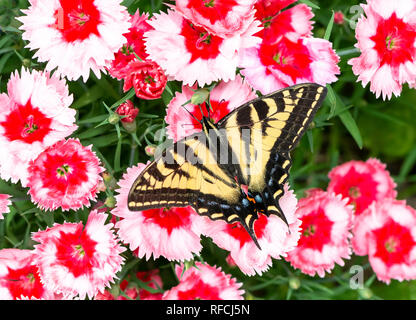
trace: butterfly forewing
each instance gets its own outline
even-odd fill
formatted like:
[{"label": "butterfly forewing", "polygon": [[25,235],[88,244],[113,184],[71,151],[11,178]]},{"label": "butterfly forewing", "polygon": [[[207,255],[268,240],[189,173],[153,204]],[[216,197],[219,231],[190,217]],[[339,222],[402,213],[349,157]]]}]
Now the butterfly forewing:
[{"label": "butterfly forewing", "polygon": [[230,177],[217,165],[217,161],[209,149],[202,133],[198,133],[179,141],[169,148],[156,160],[147,166],[138,177],[131,188],[128,198],[128,208],[135,211],[161,207],[178,207],[191,205],[202,215],[207,215],[214,219],[226,219],[234,212],[225,210],[238,203],[240,193],[236,181]]}]

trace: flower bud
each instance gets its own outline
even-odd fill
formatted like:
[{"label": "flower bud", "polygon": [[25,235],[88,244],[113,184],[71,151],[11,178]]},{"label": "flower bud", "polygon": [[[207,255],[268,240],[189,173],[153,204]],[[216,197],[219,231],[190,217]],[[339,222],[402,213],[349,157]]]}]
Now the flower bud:
[{"label": "flower bud", "polygon": [[134,121],[137,116],[139,112],[139,109],[135,107],[132,101],[128,100],[126,102],[121,104],[116,110],[116,113],[121,116],[125,117],[121,118],[121,122],[128,123],[130,123],[134,122]]},{"label": "flower bud", "polygon": [[206,89],[199,89],[195,91],[191,98],[191,103],[195,105],[198,105],[204,103],[207,99],[209,95],[209,91]]},{"label": "flower bud", "polygon": [[301,284],[300,280],[296,277],[291,277],[289,280],[289,287],[293,290],[298,290],[300,288]]},{"label": "flower bud", "polygon": [[344,16],[342,12],[340,11],[338,11],[334,13],[334,23],[337,24],[343,24],[345,20],[344,21]]},{"label": "flower bud", "polygon": [[369,288],[362,288],[364,289],[359,289],[358,291],[361,298],[366,299],[371,299],[373,297],[373,293],[371,289]]},{"label": "flower bud", "polygon": [[156,148],[157,147],[153,145],[149,145],[145,147],[145,153],[149,156],[154,156],[155,154]]},{"label": "flower bud", "polygon": [[106,186],[107,186],[111,189],[115,189],[117,187],[117,183],[116,179],[112,175],[107,172],[103,172],[102,175],[103,180]]},{"label": "flower bud", "polygon": [[22,65],[25,67],[30,67],[31,65],[31,60],[26,58],[22,60]]},{"label": "flower bud", "polygon": [[108,122],[111,124],[115,125],[116,124],[120,121],[120,116],[116,113],[112,113],[108,118]]},{"label": "flower bud", "polygon": [[136,132],[137,128],[135,120],[134,122],[124,122],[122,121],[121,123],[123,127],[128,133],[132,133]]},{"label": "flower bud", "polygon": [[114,208],[116,205],[116,201],[115,197],[111,196],[107,197],[107,198],[104,203],[107,207],[112,208]]}]

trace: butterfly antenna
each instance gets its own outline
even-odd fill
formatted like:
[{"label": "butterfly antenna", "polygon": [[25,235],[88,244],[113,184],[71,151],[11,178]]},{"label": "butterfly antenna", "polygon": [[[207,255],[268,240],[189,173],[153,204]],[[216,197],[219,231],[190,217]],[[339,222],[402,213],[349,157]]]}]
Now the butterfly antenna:
[{"label": "butterfly antenna", "polygon": [[188,110],[188,108],[187,110],[185,106],[182,106],[188,113],[190,116],[198,122],[200,123],[203,121],[198,119]]},{"label": "butterfly antenna", "polygon": [[207,99],[208,108],[207,106],[208,113],[208,117],[211,118],[211,111],[213,111],[213,109],[211,103],[209,99]]},{"label": "butterfly antenna", "polygon": [[[204,117],[204,115],[201,105],[198,105],[201,113],[202,117]],[[202,123],[202,120],[201,121]]]}]

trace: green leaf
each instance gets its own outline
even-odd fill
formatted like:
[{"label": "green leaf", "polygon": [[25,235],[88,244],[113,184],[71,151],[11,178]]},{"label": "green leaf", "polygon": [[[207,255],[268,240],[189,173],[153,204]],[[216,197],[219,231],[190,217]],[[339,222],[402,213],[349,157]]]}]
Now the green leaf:
[{"label": "green leaf", "polygon": [[341,57],[351,55],[356,54],[360,52],[357,48],[353,47],[349,48],[348,48],[336,50],[337,55]]},{"label": "green leaf", "polygon": [[118,124],[114,127],[116,127],[118,140],[114,157],[114,169],[116,172],[120,171],[120,167],[121,151],[122,141],[120,129],[119,125]]},{"label": "green leaf", "polygon": [[5,38],[0,39],[0,48],[1,48],[7,44],[10,40],[10,37],[6,36],[3,37]]},{"label": "green leaf", "polygon": [[303,3],[310,6],[311,7],[315,9],[320,9],[320,7],[314,3],[308,0],[299,0],[299,2]]},{"label": "green leaf", "polygon": [[102,88],[98,85],[91,86],[84,94],[71,105],[72,108],[77,109],[81,108],[90,104],[98,100],[103,97],[103,92]]},{"label": "green leaf", "polygon": [[114,109],[118,107],[119,105],[132,98],[135,94],[135,92],[133,88],[124,96],[124,97],[117,101],[112,105],[111,105],[110,109]]},{"label": "green leaf", "polygon": [[10,52],[4,55],[0,58],[0,73],[2,72],[5,65],[8,60],[13,54],[13,52]]},{"label": "green leaf", "polygon": [[157,119],[161,117],[159,115],[149,114],[141,112],[140,111],[137,117],[139,118],[148,119]]},{"label": "green leaf", "polygon": [[403,182],[408,174],[409,174],[416,163],[416,148],[413,148],[407,155],[403,162],[403,163],[400,169],[399,176],[398,178],[399,182]]},{"label": "green leaf", "polygon": [[332,15],[327,27],[327,28],[325,32],[324,38],[325,40],[329,40],[332,30],[334,22],[334,11],[332,11]]},{"label": "green leaf", "polygon": [[333,90],[331,85],[328,84],[327,87],[328,90],[328,94],[327,95],[330,106],[330,112],[327,118],[327,120],[328,120],[334,116],[337,104],[337,99],[334,90]]},{"label": "green leaf", "polygon": [[307,136],[310,147],[310,150],[312,154],[314,150],[313,138],[313,135],[311,130],[308,130],[307,132]]},{"label": "green leaf", "polygon": [[[92,138],[88,140],[88,144],[92,144],[97,147],[99,148],[108,146],[116,144],[116,143],[118,140],[118,139],[116,135],[112,133],[112,134],[105,135],[101,135],[98,137]],[[84,142],[87,144],[87,141]]]},{"label": "green leaf", "polygon": [[347,110],[339,114],[339,118],[356,142],[359,148],[362,149],[363,145],[363,143],[361,135],[358,127],[354,119],[351,114],[348,110]]},{"label": "green leaf", "polygon": [[107,132],[109,127],[107,126],[103,126],[105,127],[91,128],[81,133],[79,133],[77,137],[81,140],[90,138],[95,137]]},{"label": "green leaf", "polygon": [[77,122],[78,125],[83,124],[90,124],[100,122],[106,120],[108,117],[108,115],[99,115],[90,118],[86,118],[78,121]]}]

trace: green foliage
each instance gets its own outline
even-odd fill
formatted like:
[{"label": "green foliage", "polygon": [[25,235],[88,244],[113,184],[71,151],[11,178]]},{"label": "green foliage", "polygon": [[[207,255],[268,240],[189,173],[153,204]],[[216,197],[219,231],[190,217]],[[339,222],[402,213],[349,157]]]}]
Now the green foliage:
[{"label": "green foliage", "polygon": [[[314,124],[293,154],[293,167],[291,171],[291,183],[299,199],[305,190],[313,187],[326,188],[328,181],[327,174],[332,167],[349,160],[365,160],[369,157],[378,157],[385,163],[398,184],[400,198],[416,206],[416,147],[416,91],[405,88],[400,97],[385,101],[375,98],[368,88],[363,88],[356,80],[347,61],[358,54],[354,46],[355,42],[354,31],[349,24],[356,14],[349,9],[359,1],[300,1],[313,7],[315,17],[314,36],[330,39],[341,58],[341,74],[338,81],[328,88],[328,97],[314,120]],[[161,99],[149,101],[136,98],[133,91],[124,94],[120,82],[104,75],[99,79],[93,76],[85,84],[81,80],[69,83],[70,91],[74,97],[72,108],[76,109],[79,129],[72,135],[79,138],[84,145],[92,145],[110,175],[118,181],[127,168],[137,163],[151,160],[144,150],[147,145],[157,145],[163,142],[164,121],[166,106],[181,86],[175,82],[170,82]],[[236,268],[231,267],[224,261],[228,253],[219,248],[209,238],[204,238],[201,259],[222,267],[225,272],[230,273],[243,283],[247,299],[416,299],[416,281],[402,282],[394,281],[389,285],[377,282],[366,257],[353,256],[344,267],[338,266],[324,278],[306,276],[282,260],[274,260],[272,268],[261,276],[248,277]],[[34,207],[24,187],[0,179],[0,193],[7,193],[13,196],[11,211],[0,223],[0,248],[11,248],[32,249],[34,244],[30,238],[30,233],[64,221],[86,221],[89,210],[44,212]],[[32,59],[33,53],[25,48],[26,43],[21,39],[20,23],[13,18],[20,15],[20,9],[28,7],[27,0],[0,0],[0,91],[5,93],[7,81],[14,70],[20,70],[21,66],[40,69],[45,66]],[[165,285],[165,289],[176,284],[172,263],[164,259],[146,261],[125,253],[126,263],[116,285],[128,275],[140,270],[160,269]],[[140,110],[137,120],[137,132],[130,134],[119,123],[109,124],[108,118],[118,105],[127,99],[131,99]],[[137,9],[151,13],[166,9],[161,0],[126,0],[122,2],[132,14]],[[355,290],[350,287],[350,268],[354,265],[364,266],[365,284],[363,289]],[[334,11],[342,11],[347,19],[343,25],[334,24]],[[99,200],[103,202],[114,195],[114,186],[101,193]],[[140,288],[147,285],[138,281]]]}]

